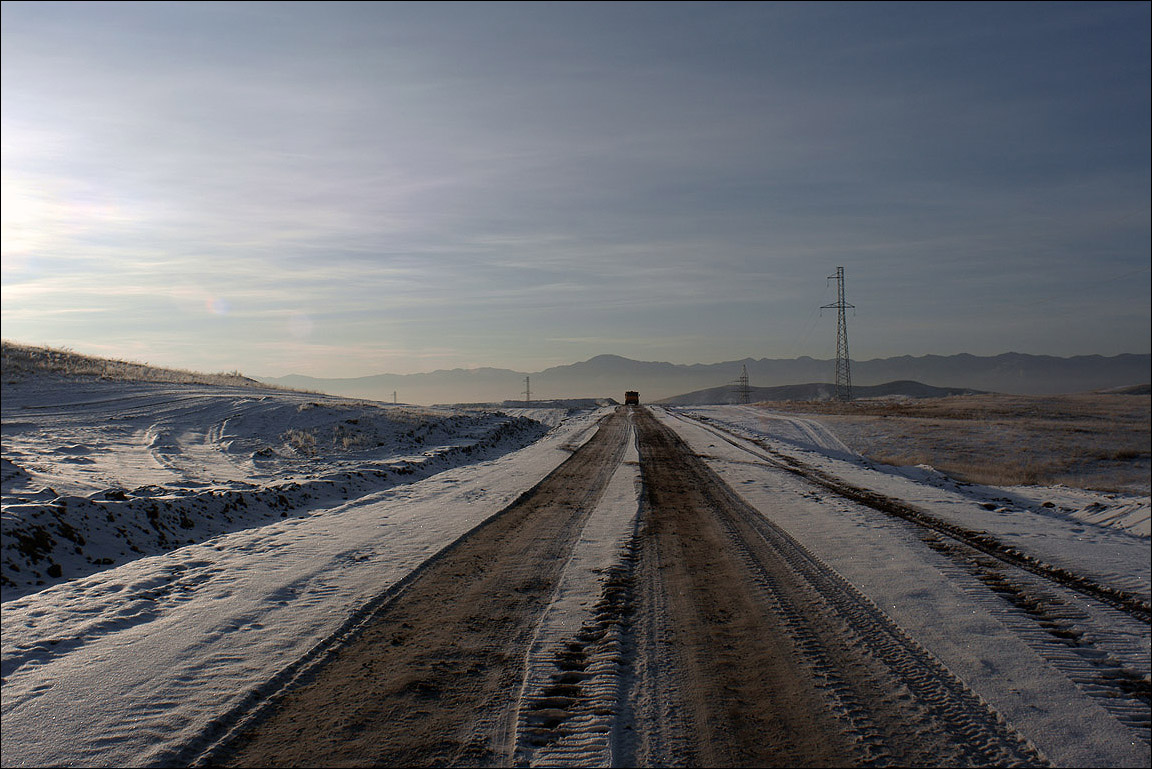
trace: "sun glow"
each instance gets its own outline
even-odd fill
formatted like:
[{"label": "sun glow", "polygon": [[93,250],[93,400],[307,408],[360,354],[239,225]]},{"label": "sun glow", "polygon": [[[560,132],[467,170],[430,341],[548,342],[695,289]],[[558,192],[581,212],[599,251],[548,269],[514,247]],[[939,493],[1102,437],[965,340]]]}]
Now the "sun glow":
[{"label": "sun glow", "polygon": [[0,252],[4,274],[26,272],[31,268],[33,255],[44,248],[52,239],[53,222],[57,205],[50,196],[39,189],[5,177],[0,183]]},{"label": "sun glow", "polygon": [[55,178],[33,179],[6,174],[0,182],[0,251],[2,255],[4,272],[14,274],[29,271],[38,256],[75,255],[76,247],[94,235],[102,235],[122,230],[137,219],[103,190],[69,180]]}]

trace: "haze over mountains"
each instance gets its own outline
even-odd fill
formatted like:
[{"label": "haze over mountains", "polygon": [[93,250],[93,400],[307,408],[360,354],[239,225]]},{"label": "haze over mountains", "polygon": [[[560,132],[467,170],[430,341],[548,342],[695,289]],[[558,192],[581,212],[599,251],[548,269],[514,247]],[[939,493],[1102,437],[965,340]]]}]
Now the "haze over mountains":
[{"label": "haze over mountains", "polygon": [[[498,368],[455,369],[408,375],[382,374],[364,377],[323,379],[299,375],[257,377],[260,381],[292,388],[387,401],[422,404],[524,400],[527,376],[532,400],[601,397],[613,397],[621,401],[625,390],[640,390],[642,400],[650,402],[710,388],[734,385],[746,365],[751,387],[769,387],[834,381],[834,361],[803,357],[795,359],[748,359],[712,364],[680,364],[634,360],[614,355],[601,355],[582,362],[549,368],[538,372],[520,372]],[[909,380],[933,386],[1021,394],[1056,394],[1124,387],[1152,381],[1152,354],[1125,354],[1108,357],[1094,355],[1065,358],[1010,353],[985,357],[969,355],[900,357],[851,362],[853,385],[879,385],[898,380]]]},{"label": "haze over mountains", "polygon": [[[749,385],[746,392],[741,385],[727,385],[695,391],[659,400],[658,404],[678,406],[717,405],[732,405],[765,401],[789,401],[830,400],[836,398],[836,386],[831,383],[807,383],[795,385],[786,385],[771,387],[757,387]],[[937,398],[955,395],[968,395],[981,394],[985,391],[968,388],[948,388],[936,387],[909,380],[896,380],[880,385],[854,385],[852,391],[854,399],[873,398],[896,396],[908,398]]]}]

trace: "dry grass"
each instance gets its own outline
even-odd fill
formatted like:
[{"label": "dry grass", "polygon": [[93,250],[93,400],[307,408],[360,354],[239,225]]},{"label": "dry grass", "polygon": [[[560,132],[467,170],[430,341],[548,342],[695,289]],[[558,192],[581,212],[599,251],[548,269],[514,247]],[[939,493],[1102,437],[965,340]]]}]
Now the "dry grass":
[{"label": "dry grass", "polygon": [[896,465],[926,464],[961,480],[992,485],[1058,484],[1098,490],[1149,493],[1152,470],[1152,398],[1146,395],[1088,393],[1058,396],[979,395],[903,401],[809,402],[771,402],[758,405],[775,410],[814,416],[832,428],[847,445],[874,461]]},{"label": "dry grass", "polygon": [[4,340],[0,345],[0,375],[6,383],[26,374],[52,374],[64,376],[85,376],[114,381],[131,381],[254,387],[267,388],[272,387],[241,375],[238,371],[210,374],[154,367],[146,364],[83,355],[69,350],[24,345]]},{"label": "dry grass", "polygon": [[300,455],[307,456],[312,456],[316,455],[317,441],[316,435],[312,432],[293,428],[286,431],[281,437],[290,448]]}]

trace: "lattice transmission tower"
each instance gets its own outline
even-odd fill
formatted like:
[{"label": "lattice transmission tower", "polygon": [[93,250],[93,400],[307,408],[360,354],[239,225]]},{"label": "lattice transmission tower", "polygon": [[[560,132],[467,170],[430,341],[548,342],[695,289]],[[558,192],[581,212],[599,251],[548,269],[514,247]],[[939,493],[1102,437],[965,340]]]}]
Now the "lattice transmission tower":
[{"label": "lattice transmission tower", "polygon": [[852,401],[852,395],[850,367],[845,309],[855,307],[845,301],[844,276],[844,267],[837,267],[836,275],[828,278],[837,280],[837,301],[832,304],[822,306],[821,309],[834,308],[838,310],[837,336],[837,352],[835,372],[836,399],[842,401]]},{"label": "lattice transmission tower", "polygon": [[741,404],[746,404],[750,403],[750,392],[749,379],[746,364],[742,365],[742,372],[737,381],[738,390]]}]

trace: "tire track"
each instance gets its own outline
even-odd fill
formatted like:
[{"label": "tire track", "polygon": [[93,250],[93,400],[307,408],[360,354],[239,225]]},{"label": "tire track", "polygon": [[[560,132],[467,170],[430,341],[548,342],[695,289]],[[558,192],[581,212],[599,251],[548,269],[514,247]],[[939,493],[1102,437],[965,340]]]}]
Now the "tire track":
[{"label": "tire track", "polygon": [[623,461],[608,486],[602,502],[591,515],[561,579],[554,599],[538,626],[527,664],[519,707],[513,763],[517,766],[610,766],[618,764],[614,759],[614,728],[619,722],[622,682],[627,675],[632,655],[624,640],[629,617],[632,612],[632,580],[637,542],[639,461],[632,430]]},{"label": "tire track", "polygon": [[[1045,765],[1045,760],[976,695],[901,630],[866,597],[736,495],[675,434],[645,411],[637,415],[646,495],[639,572],[638,624],[652,623],[660,603],[667,605],[666,627],[650,635],[657,639],[666,634],[672,642],[640,649],[640,654],[670,653],[682,672],[671,710],[680,715],[680,725],[671,731],[660,725],[658,707],[646,706],[643,680],[635,688],[639,718],[638,764],[667,762],[659,753],[673,746],[673,763],[692,765]],[[676,731],[686,729],[690,738],[676,745]]]},{"label": "tire track", "polygon": [[608,570],[591,618],[552,655],[549,679],[521,703],[518,721],[515,766],[579,766],[592,756],[612,764],[613,729],[617,725],[623,675],[629,666],[629,650],[625,642],[627,621],[632,609],[632,570],[635,557],[635,537],[625,545],[619,563]]},{"label": "tire track", "polygon": [[[991,610],[1036,652],[1064,674],[1146,744],[1152,743],[1152,684],[1147,673],[1142,673],[1120,659],[1148,658],[1108,627],[1101,627],[1084,611],[1052,590],[1052,586],[1031,574],[1012,569],[1002,562],[953,540],[927,532],[921,537],[927,545],[984,588],[984,602],[1000,604]],[[1114,612],[1113,623],[1119,627],[1132,619]],[[1124,654],[1116,655],[1109,649],[1122,649]]]},{"label": "tire track", "polygon": [[697,424],[731,445],[744,451],[773,466],[791,473],[840,496],[920,527],[935,531],[1013,566],[1105,603],[1146,624],[1152,624],[1152,604],[1130,592],[1102,584],[1090,578],[1067,569],[1047,563],[1014,547],[1004,544],[986,532],[974,531],[941,519],[902,501],[890,498],[867,489],[859,488],[768,447],[759,441],[749,439],[759,450],[752,449],[735,439],[723,429],[680,414],[670,414],[676,418]]},{"label": "tire track", "polygon": [[416,577],[381,604],[356,630],[355,637],[328,651],[323,659],[232,728],[224,738],[197,758],[197,764],[252,766],[374,765],[381,766],[485,766],[506,764],[511,758],[517,698],[532,632],[548,602],[581,529],[623,456],[628,429],[627,413],[621,408],[602,421],[596,434],[557,469],[508,508],[435,557]]},{"label": "tire track", "polygon": [[[1132,594],[1098,584],[1088,578],[1048,564],[999,543],[985,532],[976,532],[938,519],[905,503],[848,484],[755,442],[766,454],[739,443],[720,428],[691,420],[734,446],[825,489],[887,515],[909,526],[920,540],[988,592],[981,598],[994,603],[993,612],[1014,629],[1017,635],[1098,702],[1146,744],[1152,742],[1152,683],[1145,672],[1120,659],[1148,659],[1145,655],[1108,631],[1111,625],[1148,622],[1147,602]],[[1089,622],[1089,617],[1075,605],[1080,601],[1066,589],[1105,603],[1095,612],[1108,615],[1104,622]]]}]

